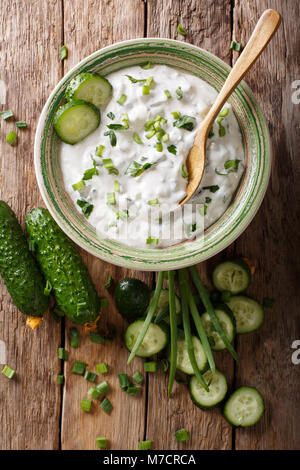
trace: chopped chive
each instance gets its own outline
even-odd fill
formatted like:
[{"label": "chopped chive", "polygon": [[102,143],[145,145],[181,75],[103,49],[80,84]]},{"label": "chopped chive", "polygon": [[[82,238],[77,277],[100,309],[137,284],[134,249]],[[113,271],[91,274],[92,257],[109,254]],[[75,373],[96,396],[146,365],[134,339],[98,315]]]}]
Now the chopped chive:
[{"label": "chopped chive", "polygon": [[171,112],[172,116],[173,114],[174,119],[178,120],[179,118],[180,120],[181,114],[179,111],[174,111],[176,112]]},{"label": "chopped chive", "polygon": [[117,220],[121,219],[124,220],[125,220],[129,218],[129,211],[127,210],[121,210],[116,212]]},{"label": "chopped chive", "polygon": [[110,414],[110,413],[112,409],[112,405],[108,398],[103,398],[105,399],[101,402],[100,406],[102,409],[106,414]]},{"label": "chopped chive", "polygon": [[188,178],[189,174],[187,170],[185,170],[185,164],[183,163],[181,167],[181,174],[183,178]]},{"label": "chopped chive", "polygon": [[65,60],[66,59],[68,55],[68,51],[66,46],[64,44],[60,49],[60,57],[61,61]]},{"label": "chopped chive", "polygon": [[99,395],[104,395],[110,391],[110,389],[109,384],[105,381],[102,382],[96,386],[97,391],[101,394]]},{"label": "chopped chive", "polygon": [[148,205],[155,206],[159,204],[159,200],[156,198],[152,200],[150,200],[148,201]]},{"label": "chopped chive", "polygon": [[124,130],[125,128],[125,126],[124,125],[115,123],[116,124],[111,124],[107,125],[107,128],[111,130]]},{"label": "chopped chive", "polygon": [[171,99],[172,96],[171,95],[170,91],[166,89],[165,91],[164,89],[165,96],[166,94],[167,99]]},{"label": "chopped chive", "polygon": [[147,70],[151,68],[152,68],[152,63],[150,62],[145,63],[147,64],[141,65],[141,67],[142,69]]},{"label": "chopped chive", "polygon": [[105,449],[107,446],[108,442],[106,437],[97,437],[96,440],[97,448],[101,449]]},{"label": "chopped chive", "polygon": [[142,94],[145,95],[149,95],[150,91],[150,86],[146,85],[144,85],[142,89]]},{"label": "chopped chive", "polygon": [[177,147],[175,145],[171,145],[167,147],[167,150],[171,153],[175,155],[177,154]]},{"label": "chopped chive", "polygon": [[64,375],[58,375],[57,378],[57,382],[60,386],[61,385],[64,383]]},{"label": "chopped chive", "polygon": [[115,205],[116,203],[115,193],[113,192],[109,193],[107,193],[106,198],[106,204],[109,205]]},{"label": "chopped chive", "polygon": [[17,121],[15,124],[17,128],[21,129],[22,128],[27,128],[27,124],[26,121]]},{"label": "chopped chive", "polygon": [[179,23],[177,27],[177,32],[182,35],[184,36],[188,35],[187,34],[186,28],[185,30],[182,25]]},{"label": "chopped chive", "polygon": [[149,237],[146,240],[146,244],[149,245],[158,245],[159,241],[159,238],[155,238]]},{"label": "chopped chive", "polygon": [[227,116],[229,112],[229,108],[227,107],[223,108],[222,110],[218,115],[219,117],[223,117],[223,118]]},{"label": "chopped chive", "polygon": [[90,399],[84,398],[83,398],[81,402],[81,410],[82,410],[89,413],[91,411],[92,401]]},{"label": "chopped chive", "polygon": [[153,373],[157,372],[158,368],[158,363],[155,361],[150,361],[148,362],[144,362],[144,371],[147,372]]},{"label": "chopped chive", "polygon": [[206,216],[207,214],[207,205],[204,204],[204,205],[200,207],[199,212],[201,216]]},{"label": "chopped chive", "polygon": [[144,379],[143,375],[138,371],[136,371],[133,375],[132,377],[135,383],[139,384],[143,383]]},{"label": "chopped chive", "polygon": [[98,376],[94,373],[90,371],[86,371],[84,375],[84,379],[90,382],[95,382],[95,381],[97,377]]},{"label": "chopped chive", "polygon": [[175,432],[175,436],[176,440],[178,443],[186,441],[188,441],[190,437],[189,438],[189,434],[187,430],[183,428],[183,429],[178,430]]},{"label": "chopped chive", "polygon": [[167,142],[169,141],[169,134],[167,133],[163,135],[162,138],[162,142],[166,143]]},{"label": "chopped chive", "polygon": [[221,124],[219,124],[219,128],[218,132],[220,137],[221,137],[225,136],[226,132],[226,131],[225,127]]},{"label": "chopped chive", "polygon": [[12,379],[15,374],[15,370],[14,370],[7,365],[5,365],[2,371],[2,374],[6,376],[8,379]]},{"label": "chopped chive", "polygon": [[148,441],[142,441],[138,442],[138,450],[151,450],[152,448],[152,441],[150,440],[146,440]]},{"label": "chopped chive", "polygon": [[5,140],[6,140],[7,143],[12,146],[16,140],[17,139],[17,135],[14,131],[10,131]]},{"label": "chopped chive", "polygon": [[94,206],[94,205],[89,203],[89,202],[79,199],[78,201],[77,199],[77,204],[82,210],[82,212],[87,219],[93,210]]},{"label": "chopped chive", "polygon": [[115,132],[113,130],[109,130],[109,131],[104,132],[104,136],[109,136],[111,145],[113,147],[115,147],[117,142],[117,138]]},{"label": "chopped chive", "polygon": [[104,165],[107,170],[114,168],[114,166],[111,158],[107,158],[102,160]]},{"label": "chopped chive", "polygon": [[131,82],[132,83],[140,83],[138,82],[145,83],[146,81],[146,79],[136,79],[133,77],[129,75],[125,75]]},{"label": "chopped chive", "polygon": [[73,373],[79,375],[83,375],[85,371],[86,365],[88,365],[84,362],[76,360],[73,367],[72,372]]},{"label": "chopped chive", "polygon": [[275,299],[271,298],[264,298],[263,301],[263,307],[268,308],[272,308],[275,302]]},{"label": "chopped chive", "polygon": [[68,350],[67,352],[64,348],[60,347],[59,349],[58,347],[58,358],[64,360],[68,360]]},{"label": "chopped chive", "polygon": [[233,172],[237,172],[238,170],[239,163],[242,161],[238,159],[232,159],[234,160],[229,160],[224,163],[224,167],[226,171],[227,169],[227,173]]},{"label": "chopped chive", "polygon": [[93,160],[93,168],[87,169],[84,173],[83,180],[91,180],[94,175],[98,175],[99,173],[98,169],[97,169],[95,160]]},{"label": "chopped chive", "polygon": [[121,104],[119,105],[124,105],[125,102],[127,98],[128,97],[124,94],[122,94],[119,99],[118,101],[117,99],[117,103]]},{"label": "chopped chive", "polygon": [[70,346],[74,348],[78,348],[80,345],[80,336],[79,332],[76,327],[72,327],[70,330]]},{"label": "chopped chive", "polygon": [[105,288],[108,289],[111,287],[112,283],[112,277],[110,273],[109,272],[108,278],[105,284]]},{"label": "chopped chive", "polygon": [[128,120],[129,122],[128,114],[126,113],[124,113],[122,119],[122,121],[124,124],[125,129],[129,129],[129,124]]},{"label": "chopped chive", "polygon": [[217,185],[213,185],[209,186],[206,186],[202,188],[208,190],[213,193],[214,193],[219,190],[219,186]]},{"label": "chopped chive", "polygon": [[5,111],[1,111],[0,114],[1,115],[3,120],[6,120],[12,117],[14,117],[14,114],[12,110],[3,110]]},{"label": "chopped chive", "polygon": [[163,147],[162,143],[158,141],[155,146],[155,147],[158,152],[162,152],[163,151]]},{"label": "chopped chive", "polygon": [[154,79],[153,78],[152,76],[151,76],[147,78],[146,81],[146,86],[152,87],[151,86],[152,84]]},{"label": "chopped chive", "polygon": [[154,128],[150,133],[146,134],[146,138],[149,139],[153,137],[156,133],[156,131]]},{"label": "chopped chive", "polygon": [[231,49],[236,51],[239,52],[242,50],[242,46],[241,43],[233,41],[231,41],[230,48]]},{"label": "chopped chive", "polygon": [[140,387],[137,385],[132,385],[127,388],[126,392],[128,395],[132,395],[134,396],[138,395],[139,391],[140,391]]},{"label": "chopped chive", "polygon": [[96,365],[96,369],[99,375],[100,374],[106,374],[108,371],[108,367],[106,363],[104,362],[105,363],[101,363]]},{"label": "chopped chive", "polygon": [[105,147],[104,145],[100,145],[96,147],[96,154],[98,157],[102,157],[102,154]]},{"label": "chopped chive", "polygon": [[127,374],[119,374],[118,376],[120,387],[123,390],[127,389],[131,384],[129,378]]},{"label": "chopped chive", "polygon": [[176,90],[177,99],[180,100],[182,99],[183,95],[182,89],[180,85]]},{"label": "chopped chive", "polygon": [[44,289],[44,295],[49,296],[52,290],[52,286],[50,282],[47,279],[46,284],[46,285]]},{"label": "chopped chive", "polygon": [[94,387],[91,387],[88,391],[88,396],[89,396],[93,399],[98,399],[101,394],[100,393],[97,389],[97,388],[93,386]]},{"label": "chopped chive", "polygon": [[114,192],[119,192],[120,186],[119,187],[119,183],[116,179],[114,182]]},{"label": "chopped chive", "polygon": [[155,124],[155,120],[147,120],[144,125],[145,131],[150,131],[148,130],[153,129],[153,125]]},{"label": "chopped chive", "polygon": [[143,143],[139,135],[137,134],[139,133],[134,133],[133,136],[133,140],[138,144],[143,144]]},{"label": "chopped chive", "polygon": [[98,344],[102,344],[103,342],[103,336],[98,333],[97,333],[93,331],[91,331],[90,334],[90,338],[91,342],[97,343]]},{"label": "chopped chive", "polygon": [[85,182],[83,180],[79,181],[79,182],[72,185],[73,190],[76,191],[77,191],[83,188],[84,186],[85,188]]},{"label": "chopped chive", "polygon": [[116,119],[115,118],[115,114],[111,112],[109,112],[108,114],[107,112],[107,117],[112,120]]}]

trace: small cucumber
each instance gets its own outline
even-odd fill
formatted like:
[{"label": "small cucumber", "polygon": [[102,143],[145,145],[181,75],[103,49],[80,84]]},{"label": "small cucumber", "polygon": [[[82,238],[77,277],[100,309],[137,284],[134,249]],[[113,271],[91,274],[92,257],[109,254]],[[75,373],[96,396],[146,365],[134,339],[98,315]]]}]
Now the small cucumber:
[{"label": "small cucumber", "polygon": [[190,394],[193,402],[199,407],[205,410],[214,408],[221,404],[221,402],[225,399],[227,392],[227,382],[225,376],[221,372],[217,370],[213,373],[209,370],[203,374],[203,378],[209,387],[209,391],[206,391],[199,382],[196,376],[192,376],[190,382],[189,386],[190,390]]},{"label": "small cucumber", "polygon": [[264,401],[262,396],[256,388],[244,386],[235,391],[230,397],[225,404],[223,413],[225,418],[231,425],[245,427],[252,426],[258,422],[264,413]]},{"label": "small cucumber", "polygon": [[125,318],[130,321],[135,320],[143,316],[145,313],[149,304],[150,298],[150,291],[147,285],[142,281],[138,279],[132,278],[125,278],[118,283],[115,290],[115,299],[116,305],[120,314]]},{"label": "small cucumber", "polygon": [[112,95],[112,87],[108,80],[104,78],[97,74],[87,73],[89,72],[83,72],[78,75],[73,79],[72,79],[67,88],[65,93],[67,101],[76,100],[83,100],[89,103],[91,103],[98,108],[100,108],[106,105],[110,99]]},{"label": "small cucumber", "polygon": [[100,125],[100,113],[97,107],[90,103],[84,101],[74,100],[60,106],[56,112],[54,119],[54,126],[57,133],[61,140],[69,144],[75,144],[81,141],[95,130]]},{"label": "small cucumber", "polygon": [[255,331],[260,328],[264,320],[264,311],[262,307],[258,302],[251,298],[246,296],[232,296],[226,303],[232,311],[236,321],[236,330],[238,334],[244,334],[249,333]]},{"label": "small cucumber", "polygon": [[[220,305],[216,307],[215,312],[220,324],[230,343],[232,343],[236,334],[235,319],[230,309],[225,305]],[[211,318],[206,311],[201,317],[202,323],[210,342],[212,350],[218,351],[226,349],[226,347],[222,339],[213,326]]]},{"label": "small cucumber", "polygon": [[4,201],[0,201],[0,274],[3,279],[15,305],[23,313],[32,316],[42,316],[49,306],[49,296],[44,295],[44,291],[46,283],[33,256],[30,251],[22,230],[14,213],[8,205]]},{"label": "small cucumber", "polygon": [[47,210],[42,208],[35,208],[28,213],[26,219],[26,228],[31,242],[34,246],[37,260],[46,279],[52,287],[52,292],[56,300],[57,308],[63,312],[73,323],[82,324],[95,321],[99,315],[101,303],[86,267],[83,262],[81,257],[75,246],[58,226],[53,219]]},{"label": "small cucumber", "polygon": [[248,287],[251,281],[251,271],[247,263],[240,259],[235,259],[231,260],[228,260],[221,263],[216,266],[212,274],[212,280],[215,288],[221,292],[225,291],[229,291],[233,295],[238,294],[245,291]]},{"label": "small cucumber", "polygon": [[[159,325],[151,323],[144,338],[135,356],[144,357],[149,357],[154,355],[163,350],[167,345],[169,339],[168,328],[164,325]],[[125,344],[128,350],[131,351],[135,343],[144,323],[144,319],[140,319],[129,325],[125,333]]]},{"label": "small cucumber", "polygon": [[[182,372],[189,375],[193,375],[194,371],[191,363],[189,358],[187,346],[182,330],[178,330],[179,332],[177,343],[177,363],[176,368]],[[200,372],[202,372],[207,369],[208,363],[206,355],[202,345],[200,341],[196,336],[192,336],[192,342],[193,342],[195,358]],[[170,359],[170,351],[168,351],[169,361]]]}]

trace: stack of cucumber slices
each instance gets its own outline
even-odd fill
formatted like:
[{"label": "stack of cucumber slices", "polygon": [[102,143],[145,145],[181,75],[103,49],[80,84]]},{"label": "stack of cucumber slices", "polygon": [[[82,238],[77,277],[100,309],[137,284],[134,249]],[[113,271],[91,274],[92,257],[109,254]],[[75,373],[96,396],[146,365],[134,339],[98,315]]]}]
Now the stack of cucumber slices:
[{"label": "stack of cucumber slices", "polygon": [[57,109],[54,119],[54,126],[57,133],[61,140],[69,144],[75,144],[81,141],[95,130],[100,125],[100,108],[106,106],[112,95],[112,87],[108,80],[95,73],[83,72],[72,79],[66,89],[65,96],[67,102]]},{"label": "stack of cucumber slices", "polygon": [[[215,290],[211,294],[201,281],[195,266],[188,270],[184,269],[177,272],[159,273],[155,290],[151,294],[145,284],[135,279],[123,279],[118,285],[115,292],[116,303],[121,315],[131,322],[126,330],[124,338],[126,347],[130,352],[129,363],[134,356],[149,358],[154,356],[163,363],[169,362],[169,395],[178,372],[188,378],[190,396],[195,405],[204,410],[212,409],[222,404],[226,399],[223,412],[224,416],[231,425],[246,427],[257,423],[264,411],[264,401],[258,390],[252,387],[244,386],[235,391],[228,398],[228,387],[225,375],[216,368],[213,353],[227,349],[238,362],[238,357],[233,345],[236,334],[244,334],[254,332],[262,325],[264,318],[263,308],[257,301],[244,294],[252,279],[251,269],[244,259],[231,259],[218,264],[212,274],[212,280]],[[180,298],[174,292],[174,280],[178,275]],[[192,295],[191,280],[196,288],[198,295]],[[169,280],[169,288],[161,288],[165,279]]]}]

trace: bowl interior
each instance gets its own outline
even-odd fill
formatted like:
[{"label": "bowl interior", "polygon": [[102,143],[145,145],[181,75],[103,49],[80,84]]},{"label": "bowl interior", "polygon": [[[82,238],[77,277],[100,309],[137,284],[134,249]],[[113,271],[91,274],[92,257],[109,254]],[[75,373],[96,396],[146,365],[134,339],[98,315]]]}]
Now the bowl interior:
[{"label": "bowl interior", "polygon": [[130,268],[146,270],[165,270],[179,268],[200,262],[212,256],[226,247],[240,235],[250,222],[258,209],[265,193],[270,173],[271,157],[269,137],[264,117],[249,87],[243,81],[229,99],[239,123],[244,142],[246,168],[240,185],[230,206],[219,220],[205,231],[204,237],[172,247],[161,249],[143,249],[129,247],[114,240],[98,238],[95,230],[77,210],[64,188],[59,156],[59,140],[53,128],[53,119],[56,110],[63,100],[65,89],[70,79],[83,71],[98,72],[104,76],[121,68],[144,63],[148,61],[175,67],[201,78],[219,91],[231,69],[224,62],[204,50],[182,42],[165,39],[150,39],[146,38],[128,41],[110,46],[96,52],[78,64],[61,80],[50,96],[41,115],[36,136],[35,149],[35,163],[38,182],[45,203],[56,221],[68,236],[83,248],[98,257],[114,264]]}]

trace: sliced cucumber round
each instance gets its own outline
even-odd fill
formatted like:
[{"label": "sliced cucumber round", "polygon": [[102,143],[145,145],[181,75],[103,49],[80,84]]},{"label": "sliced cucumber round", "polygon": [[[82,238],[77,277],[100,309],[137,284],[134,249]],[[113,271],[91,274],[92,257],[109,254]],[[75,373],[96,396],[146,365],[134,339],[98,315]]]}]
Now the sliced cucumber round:
[{"label": "sliced cucumber round", "polygon": [[[234,339],[236,331],[235,323],[235,319],[232,313],[229,308],[225,305],[220,305],[215,308],[215,313],[229,341],[232,343]],[[226,348],[225,344],[218,333],[216,332],[210,317],[206,311],[201,317],[202,323],[209,340],[212,349],[216,351],[220,351]]]},{"label": "sliced cucumber round", "polygon": [[263,398],[259,391],[256,388],[244,386],[235,391],[226,402],[224,408],[224,416],[231,425],[245,427],[252,426],[258,422],[263,414],[264,410],[264,403]]},{"label": "sliced cucumber round", "polygon": [[[194,371],[189,358],[188,351],[185,339],[180,333],[177,342],[177,364],[176,368],[182,372],[189,375],[193,375]],[[206,354],[200,341],[196,336],[193,336],[192,339],[196,361],[200,371],[201,372],[205,371],[208,367],[208,363]],[[170,349],[168,352],[169,361],[170,359]]]},{"label": "sliced cucumber round", "polygon": [[[170,320],[167,307],[168,307],[169,303],[169,289],[166,288],[161,290],[160,296],[158,302],[157,308],[155,314],[155,318],[159,318],[157,319],[160,320],[154,323],[160,323],[160,321],[164,320],[165,322],[169,324]],[[181,306],[179,298],[175,295],[175,304],[177,324],[181,324]],[[154,291],[151,292],[151,296],[150,305],[152,299],[154,295]]]},{"label": "sliced cucumber round", "polygon": [[264,320],[264,311],[262,306],[255,300],[249,297],[245,296],[232,296],[226,303],[232,311],[236,321],[236,330],[238,334],[244,334],[249,333],[255,331],[260,328]]},{"label": "sliced cucumber round", "polygon": [[110,99],[112,95],[112,87],[108,80],[104,78],[97,74],[87,73],[89,72],[83,72],[78,75],[73,79],[72,79],[67,88],[65,94],[68,101],[75,99],[76,100],[83,100],[90,103],[94,105],[98,108],[102,107],[106,105]]},{"label": "sliced cucumber round", "polygon": [[70,101],[57,109],[54,119],[54,127],[60,139],[69,144],[75,144],[81,141],[95,130],[100,125],[100,112],[93,104],[77,100],[79,101]]},{"label": "sliced cucumber round", "polygon": [[213,373],[209,370],[203,374],[203,378],[209,387],[208,393],[202,386],[199,382],[196,376],[194,376],[191,378],[189,386],[190,390],[190,394],[193,401],[197,406],[203,409],[211,409],[217,407],[224,400],[227,393],[227,382],[225,376],[221,372],[217,370]]},{"label": "sliced cucumber round", "polygon": [[[167,346],[169,337],[167,327],[164,325],[159,325],[151,323],[145,336],[136,354],[137,356],[142,357],[149,357],[154,355],[163,350]],[[129,325],[125,333],[125,344],[128,350],[131,351],[135,343],[144,323],[144,319],[140,319]]]},{"label": "sliced cucumber round", "polygon": [[212,274],[212,280],[215,288],[221,292],[228,291],[232,294],[238,294],[245,291],[248,287],[251,281],[251,271],[247,263],[240,259],[235,259],[233,260],[228,260],[221,263],[216,266]]}]

